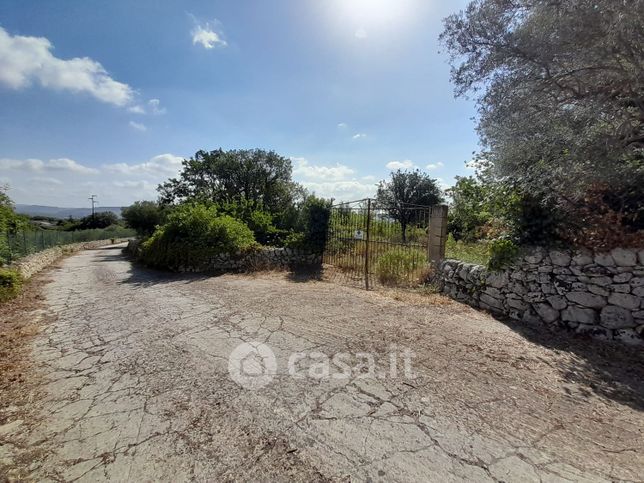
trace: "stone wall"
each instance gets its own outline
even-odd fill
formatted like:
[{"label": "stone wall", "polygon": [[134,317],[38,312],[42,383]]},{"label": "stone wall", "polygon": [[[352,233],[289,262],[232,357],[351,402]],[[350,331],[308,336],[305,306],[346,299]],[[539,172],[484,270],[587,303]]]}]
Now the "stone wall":
[{"label": "stone wall", "polygon": [[[306,251],[288,248],[279,248],[264,247],[248,253],[222,254],[216,256],[199,266],[179,266],[176,271],[181,272],[210,272],[258,270],[265,269],[287,269],[299,266],[320,266],[322,261],[321,255]],[[128,244],[127,251],[134,255],[138,255],[139,240],[131,240]]]},{"label": "stone wall", "polygon": [[[31,277],[53,263],[57,260],[65,255],[86,249],[91,249],[112,244],[112,240],[95,240],[97,241],[82,242],[53,247],[24,257],[14,262],[10,267],[17,270],[21,274],[23,278],[27,279]],[[118,239],[114,241],[121,244],[129,239]]]},{"label": "stone wall", "polygon": [[439,264],[438,279],[443,292],[455,299],[491,312],[505,315],[528,324],[545,324],[600,338],[620,341],[628,344],[644,346],[644,250],[615,249],[608,253],[592,253],[588,251],[548,250],[540,248],[534,248],[527,251],[510,267],[502,271],[490,272],[485,267],[452,260],[444,260]]}]

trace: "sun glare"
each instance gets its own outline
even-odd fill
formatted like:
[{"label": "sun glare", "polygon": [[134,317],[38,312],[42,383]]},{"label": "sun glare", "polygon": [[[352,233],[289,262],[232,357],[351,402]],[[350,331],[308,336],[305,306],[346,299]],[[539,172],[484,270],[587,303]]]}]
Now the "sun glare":
[{"label": "sun glare", "polygon": [[336,3],[338,15],[348,20],[355,22],[365,28],[396,23],[410,13],[412,0],[337,0]]}]

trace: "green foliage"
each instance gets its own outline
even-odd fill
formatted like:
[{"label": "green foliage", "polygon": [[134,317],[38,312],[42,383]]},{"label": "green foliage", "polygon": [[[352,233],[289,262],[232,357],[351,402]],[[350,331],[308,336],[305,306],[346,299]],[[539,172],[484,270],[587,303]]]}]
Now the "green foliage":
[{"label": "green foliage", "polygon": [[512,264],[515,260],[518,254],[518,246],[511,241],[512,240],[502,239],[491,241],[488,247],[490,255],[488,266],[489,270],[500,270]]},{"label": "green foliage", "polygon": [[158,203],[150,201],[138,201],[122,210],[122,216],[127,226],[135,230],[139,236],[144,237],[151,235],[158,225],[162,224],[165,217],[165,213],[163,209]]},{"label": "green foliage", "polygon": [[214,203],[221,205],[233,202],[250,202],[256,207],[260,207],[274,215],[280,214],[289,208],[296,199],[301,188],[291,180],[292,165],[290,160],[272,151],[255,150],[237,150],[225,151],[221,149],[209,152],[199,150],[193,158],[183,161],[183,168],[178,178],[173,178],[158,187],[162,204],[172,204],[186,202]]},{"label": "green foliage", "polygon": [[312,195],[308,195],[300,207],[300,211],[296,226],[298,233],[289,235],[286,241],[286,246],[305,249],[317,252],[323,252],[325,247],[327,238],[327,232],[331,215],[331,210],[332,202],[323,198],[319,198]]},{"label": "green foliage", "polygon": [[467,242],[472,242],[485,237],[485,227],[493,218],[490,208],[490,195],[493,188],[490,184],[484,184],[479,179],[472,176],[462,177],[457,176],[455,185],[447,191],[452,200],[448,212],[448,232],[452,234],[455,239]]},{"label": "green foliage", "polygon": [[546,216],[545,227],[533,229],[533,235],[561,236],[574,243],[602,247],[623,242],[639,244],[644,226],[644,117],[644,65],[641,61],[644,55],[644,9],[641,1],[583,0],[554,1],[536,0],[499,1],[495,0],[478,0],[470,3],[465,10],[446,19],[442,40],[452,57],[452,76],[458,95],[475,94],[479,105],[479,131],[495,179],[513,190],[528,207],[510,213],[518,216],[517,225],[530,224],[529,217]]},{"label": "green foliage", "polygon": [[274,225],[275,216],[265,210],[257,203],[246,200],[228,202],[216,205],[219,213],[229,215],[244,222],[253,232],[256,240],[263,245],[278,246],[282,246],[289,232],[285,230],[278,228]]},{"label": "green foliage", "polygon": [[377,194],[377,203],[388,211],[401,225],[402,242],[407,242],[407,227],[419,220],[415,219],[422,213],[418,209],[413,209],[413,205],[427,206],[434,205],[444,202],[442,192],[435,179],[419,170],[411,171],[398,171],[392,173],[389,181],[384,180],[379,183]]},{"label": "green foliage", "polygon": [[392,249],[377,258],[375,269],[376,276],[381,284],[391,286],[398,285],[402,285],[410,281],[414,274],[425,269],[427,265],[427,258],[424,252],[418,250]]},{"label": "green foliage", "polygon": [[446,252],[445,257],[449,259],[456,259],[468,263],[472,263],[486,266],[490,260],[489,247],[489,242],[485,241],[470,242],[466,242],[462,240],[455,240],[454,236],[450,232],[446,244]]},{"label": "green foliage", "polygon": [[208,206],[201,204],[181,205],[170,213],[165,224],[159,227],[149,239],[142,244],[142,258],[144,262],[152,266],[163,268],[176,269],[182,265],[196,267],[204,265],[214,256],[221,253],[236,253],[254,248],[256,244],[253,233],[246,224],[227,215],[219,215],[215,206]]},{"label": "green foliage", "polygon": [[18,295],[22,287],[23,280],[19,273],[14,270],[4,268],[0,268],[0,302],[4,302]]},{"label": "green foliage", "polygon": [[99,229],[106,228],[112,225],[118,225],[119,220],[116,214],[109,212],[98,212],[93,215],[89,215],[80,219],[78,222],[67,226],[66,230],[80,230]]}]

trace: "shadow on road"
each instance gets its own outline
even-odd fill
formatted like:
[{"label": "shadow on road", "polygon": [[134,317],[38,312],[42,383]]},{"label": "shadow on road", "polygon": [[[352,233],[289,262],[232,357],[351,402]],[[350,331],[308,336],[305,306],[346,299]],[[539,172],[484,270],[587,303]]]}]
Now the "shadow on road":
[{"label": "shadow on road", "polygon": [[[585,336],[533,327],[504,318],[496,317],[498,321],[509,327],[526,340],[547,348],[557,353],[566,353],[568,357],[552,358],[557,362],[548,361],[549,365],[555,364],[563,379],[572,384],[576,384],[579,392],[587,397],[596,394],[627,405],[644,412],[644,352],[639,349],[595,340]],[[174,273],[148,268],[133,261],[119,249],[111,247],[99,255],[99,259],[106,261],[120,261],[131,260],[129,276],[120,283],[143,287],[172,283],[188,284],[205,280],[224,275],[223,273]],[[296,283],[324,280],[322,267],[318,269],[304,268],[295,268],[287,276],[287,280]]]},{"label": "shadow on road", "polygon": [[556,368],[566,382],[577,384],[581,393],[588,397],[593,393],[630,406],[644,412],[644,352],[640,349],[619,344],[599,341],[588,336],[561,331],[551,331],[544,327],[532,327],[506,318],[494,317],[527,340],[557,352],[566,352],[571,358],[560,358]]}]

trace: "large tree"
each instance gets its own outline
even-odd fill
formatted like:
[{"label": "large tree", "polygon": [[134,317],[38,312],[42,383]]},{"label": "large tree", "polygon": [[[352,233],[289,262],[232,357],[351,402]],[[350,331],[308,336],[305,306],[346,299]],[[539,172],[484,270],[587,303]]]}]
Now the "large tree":
[{"label": "large tree", "polygon": [[183,169],[179,176],[159,185],[160,200],[162,204],[171,204],[186,201],[225,203],[244,201],[261,207],[272,213],[282,212],[290,206],[298,191],[298,187],[291,179],[292,167],[290,159],[283,157],[272,151],[255,150],[236,150],[226,151],[219,149],[211,152],[199,151],[193,157],[183,161]]},{"label": "large tree", "polygon": [[409,171],[398,170],[391,173],[390,179],[381,181],[378,186],[376,200],[379,206],[388,211],[392,217],[401,224],[402,241],[406,243],[406,232],[409,225],[416,222],[419,215],[421,206],[430,206],[443,202],[442,192],[436,180],[419,170]]},{"label": "large tree", "polygon": [[[458,95],[474,94],[479,104],[479,133],[497,177],[512,183],[519,189],[552,204],[568,214],[568,223],[606,222],[609,218],[628,230],[636,230],[644,226],[642,203],[644,192],[644,14],[644,0],[475,0],[465,10],[446,19],[442,40],[450,52],[453,66],[452,76]],[[599,212],[603,218],[593,220]]]}]

